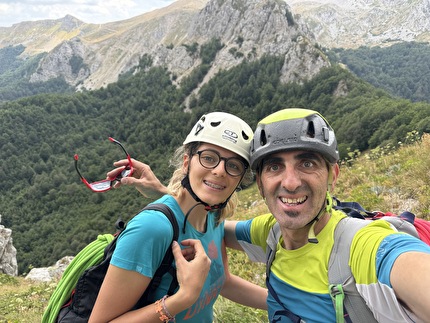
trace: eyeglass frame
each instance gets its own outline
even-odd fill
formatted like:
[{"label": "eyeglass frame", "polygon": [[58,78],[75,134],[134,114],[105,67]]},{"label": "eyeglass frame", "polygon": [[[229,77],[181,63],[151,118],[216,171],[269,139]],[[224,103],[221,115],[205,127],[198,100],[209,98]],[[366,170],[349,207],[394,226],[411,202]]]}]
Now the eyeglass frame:
[{"label": "eyeglass frame", "polygon": [[[78,167],[78,162],[79,158],[78,153],[74,155],[75,164],[75,168],[82,182],[92,191],[98,193],[106,192],[112,188],[114,182],[122,180],[120,178],[130,177],[133,173],[134,170],[131,158],[123,145],[117,140],[109,136],[110,141],[120,146],[126,155],[128,160],[128,165],[124,166],[124,168],[115,178],[111,179],[108,178],[106,179],[94,182],[88,182],[86,178],[82,175]],[[103,183],[106,183],[109,182],[109,187],[101,190],[96,190],[92,188],[92,186]]]},{"label": "eyeglass frame", "polygon": [[[239,157],[222,157],[218,151],[211,149],[204,149],[196,152],[192,155],[198,155],[199,157],[198,159],[201,166],[207,169],[211,170],[216,168],[222,162],[220,161],[224,161],[224,169],[229,176],[236,177],[243,176],[246,172],[248,168],[248,165]],[[217,163],[213,167],[209,167],[204,165],[201,160],[201,154],[208,151],[215,153],[218,157],[219,158]],[[232,174],[228,171],[227,166],[229,160],[236,160],[240,162],[244,167],[242,173],[235,175]]]}]

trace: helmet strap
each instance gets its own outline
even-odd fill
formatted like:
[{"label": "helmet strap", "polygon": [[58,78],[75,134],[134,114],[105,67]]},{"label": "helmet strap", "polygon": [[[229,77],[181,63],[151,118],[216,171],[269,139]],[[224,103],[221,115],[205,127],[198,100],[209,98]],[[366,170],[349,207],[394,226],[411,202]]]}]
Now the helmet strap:
[{"label": "helmet strap", "polygon": [[221,203],[212,206],[207,203],[203,201],[196,195],[191,187],[188,174],[182,179],[181,184],[182,186],[187,189],[187,190],[196,202],[197,202],[204,205],[206,211],[212,211],[221,209],[225,207],[227,203],[231,196],[234,192],[227,198],[227,200]]},{"label": "helmet strap", "polygon": [[[185,235],[185,230],[188,217],[193,209],[197,206],[201,204],[203,204],[199,202],[197,203],[189,209],[185,216],[183,227],[183,229],[182,230]],[[207,220],[208,214],[206,214],[205,231],[207,230]]]},{"label": "helmet strap", "polygon": [[333,202],[329,192],[327,191],[326,195],[326,199],[325,199],[321,208],[316,217],[309,222],[308,224],[312,224],[309,230],[308,237],[308,242],[310,243],[314,243],[314,244],[318,243],[318,239],[316,237],[314,227],[316,223],[323,214],[331,211]]}]

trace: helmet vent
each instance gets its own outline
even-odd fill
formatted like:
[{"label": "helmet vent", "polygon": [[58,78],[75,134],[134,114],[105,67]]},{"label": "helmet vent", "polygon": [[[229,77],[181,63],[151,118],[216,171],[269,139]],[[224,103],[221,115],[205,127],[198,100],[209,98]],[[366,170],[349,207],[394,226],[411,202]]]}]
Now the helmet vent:
[{"label": "helmet vent", "polygon": [[217,122],[211,122],[210,125],[215,128],[216,127],[217,127],[222,123],[219,121]]},{"label": "helmet vent", "polygon": [[244,140],[248,140],[249,138],[249,137],[243,130],[242,132],[242,136]]},{"label": "helmet vent", "polygon": [[264,130],[262,130],[260,134],[260,145],[263,146],[267,144],[267,139],[266,134]]},{"label": "helmet vent", "polygon": [[315,138],[315,127],[313,122],[309,122],[307,130],[307,136],[311,138]]}]

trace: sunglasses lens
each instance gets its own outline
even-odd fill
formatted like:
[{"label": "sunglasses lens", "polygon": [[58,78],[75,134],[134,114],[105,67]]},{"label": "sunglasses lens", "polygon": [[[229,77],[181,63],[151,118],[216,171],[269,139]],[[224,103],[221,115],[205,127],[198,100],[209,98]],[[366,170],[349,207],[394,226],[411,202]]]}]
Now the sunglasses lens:
[{"label": "sunglasses lens", "polygon": [[104,180],[106,181],[102,181],[91,183],[89,183],[89,185],[92,190],[96,192],[100,192],[105,191],[109,189],[110,189],[111,185],[111,181],[109,180]]},{"label": "sunglasses lens", "polygon": [[131,168],[127,168],[123,170],[120,175],[120,178],[122,178],[130,176],[132,172],[132,169]]}]

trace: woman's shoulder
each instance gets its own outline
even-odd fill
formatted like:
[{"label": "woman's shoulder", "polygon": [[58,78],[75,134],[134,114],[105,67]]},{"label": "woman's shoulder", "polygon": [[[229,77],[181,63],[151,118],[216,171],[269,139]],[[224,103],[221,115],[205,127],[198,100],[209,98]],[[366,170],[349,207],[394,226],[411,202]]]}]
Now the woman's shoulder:
[{"label": "woman's shoulder", "polygon": [[[152,234],[160,235],[169,237],[173,235],[173,228],[171,222],[165,214],[161,209],[152,209],[150,208],[146,209],[144,208],[135,216],[127,223],[126,230],[131,231],[145,232]],[[149,204],[157,204],[162,203],[169,207],[175,216],[178,211],[177,208],[179,207],[176,202],[171,196],[170,198],[166,197],[166,198],[163,197],[158,200]]]}]

